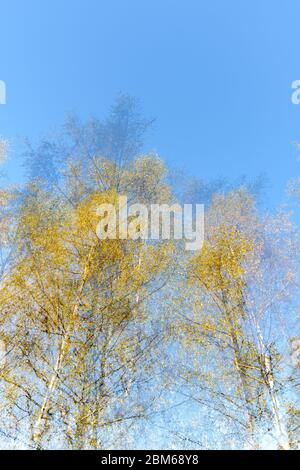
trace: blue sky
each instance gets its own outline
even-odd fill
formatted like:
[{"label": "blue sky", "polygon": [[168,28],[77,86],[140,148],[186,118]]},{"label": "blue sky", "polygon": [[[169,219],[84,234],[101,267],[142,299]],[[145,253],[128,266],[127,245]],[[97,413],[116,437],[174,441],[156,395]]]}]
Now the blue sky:
[{"label": "blue sky", "polygon": [[20,162],[17,156],[17,138],[25,136],[34,139],[62,123],[67,112],[75,112],[84,118],[90,115],[104,116],[119,92],[131,93],[141,100],[145,114],[158,118],[146,146],[156,150],[172,165],[186,168],[192,174],[208,178],[223,175],[233,179],[242,174],[253,176],[265,171],[270,181],[269,205],[277,205],[284,200],[287,181],[300,173],[300,165],[293,142],[300,140],[300,107],[291,103],[291,82],[300,78],[299,46],[300,42],[300,4],[298,0],[225,0],[25,0],[0,0],[0,79],[5,81],[7,88],[7,105],[0,105],[0,134],[12,139],[12,149],[7,170],[12,181],[20,178]]}]

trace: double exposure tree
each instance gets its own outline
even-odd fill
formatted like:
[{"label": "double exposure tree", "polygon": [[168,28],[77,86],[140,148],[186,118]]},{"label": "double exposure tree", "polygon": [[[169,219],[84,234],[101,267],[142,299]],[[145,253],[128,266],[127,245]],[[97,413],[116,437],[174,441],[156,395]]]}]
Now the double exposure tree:
[{"label": "double exposure tree", "polygon": [[170,243],[147,243],[137,235],[136,240],[116,239],[99,239],[96,232],[98,222],[97,209],[101,204],[117,204],[119,195],[126,195],[130,203],[138,202],[143,204],[172,202],[172,194],[166,182],[166,172],[163,164],[156,155],[141,155],[142,137],[150,122],[141,117],[135,100],[127,96],[119,98],[108,119],[102,122],[92,118],[86,126],[73,117],[68,120],[61,134],[52,139],[44,139],[36,149],[28,147],[26,162],[30,177],[26,188],[20,193],[15,217],[16,233],[12,242],[14,260],[1,286],[2,333],[10,351],[1,377],[3,403],[7,413],[2,415],[5,433],[35,448],[54,446],[76,448],[116,446],[130,437],[127,430],[137,420],[146,416],[159,393],[151,383],[159,363],[158,355],[164,336],[162,317],[150,309],[154,298],[167,283],[173,256]]},{"label": "double exposure tree", "polygon": [[[3,283],[1,291],[1,305],[6,314],[6,330],[9,343],[13,346],[3,379],[7,385],[6,398],[15,426],[20,422],[20,429],[26,429],[32,445],[40,448],[54,442],[74,448],[107,446],[118,431],[118,424],[144,416],[153,397],[151,392],[142,394],[143,385],[150,381],[156,347],[163,337],[159,325],[147,307],[151,295],[163,287],[165,274],[171,259],[168,244],[147,244],[142,240],[100,240],[96,235],[97,207],[104,203],[117,203],[118,189],[135,199],[151,202],[151,198],[169,199],[169,191],[163,180],[164,167],[155,157],[141,157],[120,173],[115,164],[104,159],[94,160],[88,173],[85,167],[81,175],[79,166],[70,161],[65,174],[65,186],[56,192],[48,191],[32,183],[21,206],[15,249],[17,253],[15,265]],[[106,427],[114,425],[114,432],[108,432]]]},{"label": "double exposure tree", "polygon": [[234,191],[226,196],[216,195],[213,199],[206,217],[206,240],[201,251],[187,261],[187,275],[188,289],[184,300],[180,305],[178,319],[184,334],[180,335],[183,351],[187,348],[190,360],[183,356],[182,367],[178,372],[182,385],[181,393],[199,403],[204,411],[211,410],[211,422],[218,417],[222,427],[227,426],[226,439],[230,447],[237,440],[247,447],[258,448],[264,439],[270,438],[271,444],[280,448],[289,448],[286,412],[287,399],[286,394],[287,376],[280,370],[285,364],[289,332],[292,325],[284,315],[296,283],[296,269],[295,256],[297,244],[292,225],[285,216],[269,217],[260,217],[255,209],[253,197],[242,189]]}]

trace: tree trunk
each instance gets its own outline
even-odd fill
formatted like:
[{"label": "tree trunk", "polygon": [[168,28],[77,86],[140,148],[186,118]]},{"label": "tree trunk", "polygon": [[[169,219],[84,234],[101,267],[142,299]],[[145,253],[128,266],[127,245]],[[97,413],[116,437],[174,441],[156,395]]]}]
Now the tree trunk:
[{"label": "tree trunk", "polygon": [[282,406],[279,398],[275,389],[274,379],[273,372],[271,364],[271,358],[268,352],[264,342],[262,333],[259,325],[257,321],[255,321],[255,325],[257,333],[260,349],[262,360],[262,364],[264,371],[265,376],[264,378],[267,386],[271,401],[271,408],[273,419],[276,437],[279,445],[282,449],[286,450],[290,449],[288,434],[284,420],[282,414]]},{"label": "tree trunk", "polygon": [[52,397],[57,385],[60,373],[68,348],[68,343],[73,327],[74,321],[77,316],[79,308],[79,304],[83,289],[87,279],[92,249],[91,249],[88,256],[84,270],[81,283],[79,287],[75,304],[73,311],[71,315],[70,322],[61,342],[55,364],[53,373],[51,377],[36,421],[34,424],[33,440],[39,450],[42,445],[42,438],[45,431],[45,426],[47,419]]}]

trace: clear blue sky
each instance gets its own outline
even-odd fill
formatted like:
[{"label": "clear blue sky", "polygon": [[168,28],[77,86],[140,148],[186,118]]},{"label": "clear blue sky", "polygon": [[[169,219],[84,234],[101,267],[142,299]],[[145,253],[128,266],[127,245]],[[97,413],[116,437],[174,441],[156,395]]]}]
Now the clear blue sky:
[{"label": "clear blue sky", "polygon": [[[288,179],[300,173],[300,163],[296,162],[297,153],[292,143],[300,139],[300,107],[291,103],[291,82],[300,78],[300,4],[298,0],[38,0],[0,0],[0,79],[5,81],[7,86],[7,104],[0,107],[0,134],[13,139],[24,136],[34,139],[62,122],[66,113],[74,111],[84,118],[92,114],[103,117],[120,91],[132,94],[140,98],[146,115],[157,117],[157,121],[148,143],[148,148],[154,148],[171,163],[181,167],[186,166],[191,173],[206,177],[223,175],[234,178],[241,174],[254,175],[266,172],[272,185],[270,192],[271,203],[277,204],[283,200]],[[19,162],[13,145],[8,171],[11,176],[20,177]]]}]

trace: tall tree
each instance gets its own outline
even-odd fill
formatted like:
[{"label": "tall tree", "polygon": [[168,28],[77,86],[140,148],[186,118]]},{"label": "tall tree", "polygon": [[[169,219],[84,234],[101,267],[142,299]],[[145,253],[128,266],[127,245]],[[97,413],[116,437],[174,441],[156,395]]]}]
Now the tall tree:
[{"label": "tall tree", "polygon": [[148,311],[151,297],[164,286],[166,273],[171,262],[171,246],[167,243],[146,244],[143,240],[100,240],[95,232],[98,220],[96,208],[103,203],[117,204],[118,194],[126,194],[131,202],[166,202],[170,200],[170,191],[164,180],[164,166],[156,156],[144,156],[122,167],[110,160],[94,157],[87,168],[84,162],[70,161],[64,173],[64,184],[48,190],[36,183],[31,184],[21,206],[15,247],[17,258],[14,267],[2,285],[1,294],[2,310],[5,314],[5,333],[12,350],[2,379],[6,386],[5,398],[11,426],[17,427],[26,441],[39,448],[54,445],[69,446],[73,448],[106,447],[123,434],[126,423],[131,424],[134,419],[144,417],[156,395],[149,388],[145,388],[151,378],[151,370],[156,367],[156,351],[163,334],[158,318]]},{"label": "tall tree", "polygon": [[296,280],[295,252],[297,245],[290,222],[284,217],[260,218],[255,210],[253,198],[244,190],[237,190],[226,196],[215,196],[206,218],[206,240],[203,248],[191,261],[188,269],[189,289],[188,300],[181,308],[180,317],[183,322],[184,333],[183,342],[195,354],[181,376],[188,387],[184,393],[195,398],[199,403],[204,402],[238,430],[236,436],[240,439],[243,435],[247,446],[258,447],[269,431],[270,437],[281,448],[289,448],[286,424],[286,414],[282,401],[284,397],[280,382],[287,377],[281,375],[279,365],[284,359],[288,335],[284,330],[278,336],[278,327],[289,326],[286,318],[282,325],[282,313],[287,307]]}]

